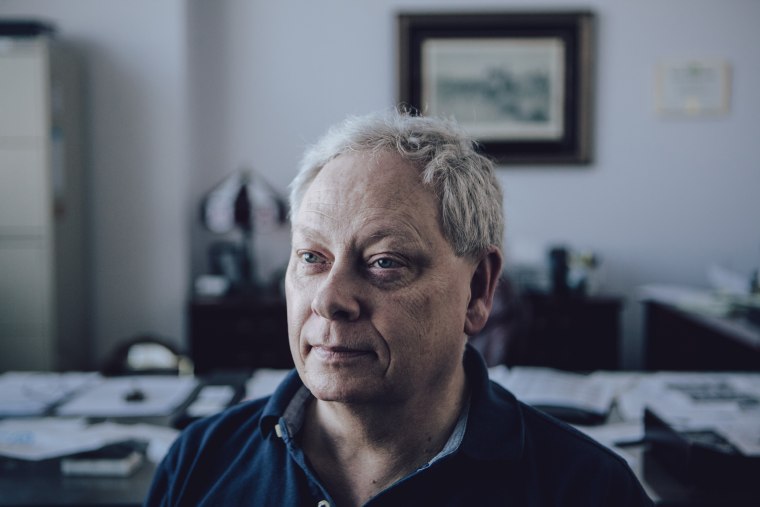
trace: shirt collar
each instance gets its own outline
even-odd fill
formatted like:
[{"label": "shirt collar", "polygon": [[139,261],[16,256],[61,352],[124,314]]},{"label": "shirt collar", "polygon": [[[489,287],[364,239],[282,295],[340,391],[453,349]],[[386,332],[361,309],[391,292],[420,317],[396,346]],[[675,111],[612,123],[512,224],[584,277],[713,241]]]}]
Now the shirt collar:
[{"label": "shirt collar", "polygon": [[303,390],[310,394],[301,381],[296,369],[292,369],[287,375],[280,384],[265,405],[259,424],[262,435],[267,436],[271,434],[279,420],[286,412],[291,402],[298,393]]},{"label": "shirt collar", "polygon": [[489,379],[486,365],[481,355],[468,343],[464,357],[464,365],[471,393],[470,410],[467,429],[461,447],[461,452],[475,459],[482,460],[499,460],[516,461],[522,456],[524,445],[524,427],[521,407],[514,395]]},{"label": "shirt collar", "polygon": [[[457,447],[466,455],[479,460],[518,460],[522,454],[524,445],[524,431],[521,407],[513,395],[489,379],[487,367],[482,357],[469,343],[466,347],[463,361],[470,391],[469,410],[464,411],[443,451],[436,459],[450,453]],[[265,406],[260,422],[260,429],[263,435],[268,436],[273,430],[280,418],[284,416],[289,426],[288,431],[295,435],[302,421],[303,410],[306,401],[311,395],[301,381],[296,370],[292,370],[277,388]]]}]

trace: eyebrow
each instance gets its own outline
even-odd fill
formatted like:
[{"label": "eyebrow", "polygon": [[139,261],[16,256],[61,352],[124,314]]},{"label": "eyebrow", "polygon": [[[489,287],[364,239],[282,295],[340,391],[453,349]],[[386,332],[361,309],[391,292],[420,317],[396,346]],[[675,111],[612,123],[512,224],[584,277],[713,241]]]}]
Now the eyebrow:
[{"label": "eyebrow", "polygon": [[[416,231],[407,227],[399,227],[394,225],[378,226],[374,226],[370,233],[360,241],[364,244],[373,244],[389,238],[395,243],[421,245],[423,244],[420,234]],[[325,235],[319,230],[307,225],[295,225],[292,230],[294,236],[298,235],[308,239],[313,239],[321,241],[325,241]]]},{"label": "eyebrow", "polygon": [[419,234],[413,233],[407,228],[392,226],[382,227],[368,235],[368,240],[377,241],[390,237],[397,238],[404,240],[414,240],[419,241]]},{"label": "eyebrow", "polygon": [[325,237],[321,232],[314,228],[309,226],[303,225],[296,225],[294,224],[292,228],[292,235],[295,236],[296,234],[310,238],[317,238],[321,239]]},{"label": "eyebrow", "polygon": [[374,230],[371,230],[369,234],[365,237],[364,244],[373,244],[385,240],[391,241],[392,245],[419,247],[424,245],[421,234],[416,230],[407,226],[401,227],[394,225],[378,227]]}]

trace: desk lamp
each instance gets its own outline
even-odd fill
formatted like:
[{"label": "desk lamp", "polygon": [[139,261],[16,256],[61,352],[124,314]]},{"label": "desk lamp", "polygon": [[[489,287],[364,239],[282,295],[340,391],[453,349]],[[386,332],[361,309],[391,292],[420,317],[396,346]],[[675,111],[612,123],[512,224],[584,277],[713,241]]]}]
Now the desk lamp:
[{"label": "desk lamp", "polygon": [[204,196],[201,205],[201,223],[212,233],[223,235],[237,231],[239,236],[238,244],[227,242],[218,243],[212,246],[211,254],[219,265],[214,269],[222,272],[232,284],[235,289],[244,291],[256,289],[257,283],[253,249],[255,230],[270,229],[286,224],[288,209],[286,201],[272,185],[252,169],[244,168],[227,177]]}]

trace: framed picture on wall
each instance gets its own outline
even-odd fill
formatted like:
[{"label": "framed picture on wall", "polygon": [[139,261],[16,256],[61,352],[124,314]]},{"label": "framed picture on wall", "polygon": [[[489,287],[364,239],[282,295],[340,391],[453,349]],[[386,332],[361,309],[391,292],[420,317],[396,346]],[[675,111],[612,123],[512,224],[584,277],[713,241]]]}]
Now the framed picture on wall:
[{"label": "framed picture on wall", "polygon": [[452,117],[478,140],[484,152],[501,164],[589,164],[592,158],[592,106],[593,12],[575,12],[455,13],[441,14],[402,13],[398,15],[399,45],[399,102],[425,115]]}]

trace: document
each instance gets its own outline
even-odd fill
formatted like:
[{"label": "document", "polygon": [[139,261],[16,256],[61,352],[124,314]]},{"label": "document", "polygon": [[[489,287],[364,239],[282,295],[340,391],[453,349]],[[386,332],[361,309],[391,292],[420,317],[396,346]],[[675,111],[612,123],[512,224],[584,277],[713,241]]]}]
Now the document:
[{"label": "document", "polygon": [[186,412],[187,416],[195,418],[208,416],[220,412],[229,406],[235,395],[235,390],[232,386],[224,385],[208,385],[202,387],[198,393],[192,404],[187,407]]},{"label": "document", "polygon": [[243,401],[255,399],[271,395],[286,376],[292,370],[286,369],[273,369],[264,368],[257,369],[246,383],[246,394]]},{"label": "document", "polygon": [[33,461],[48,459],[84,451],[100,448],[106,443],[101,436],[95,433],[89,434],[83,431],[87,425],[83,419],[26,418],[24,419],[8,419],[0,420],[0,456]]},{"label": "document", "polygon": [[83,452],[96,450],[108,445],[131,440],[145,441],[148,445],[146,454],[151,461],[156,462],[161,460],[179,433],[176,429],[162,426],[146,424],[124,424],[109,422],[89,424],[83,419],[44,418],[0,419],[0,456],[30,461],[36,461],[72,455]]},{"label": "document", "polygon": [[56,414],[62,416],[93,417],[153,417],[170,415],[186,402],[199,383],[194,377],[147,375],[106,378],[93,387],[80,393],[67,402],[58,407]]},{"label": "document", "polygon": [[102,380],[101,376],[94,372],[79,372],[61,373],[39,372],[8,372],[0,375],[0,417],[27,416],[38,416],[45,415],[57,404],[67,399],[76,393],[93,386]]},{"label": "document", "polygon": [[711,431],[718,433],[746,456],[760,456],[760,373],[723,373],[661,372],[644,376],[634,388],[620,394],[618,401],[618,410],[628,420],[640,420],[643,416],[644,409],[648,408],[675,430],[680,432]]},{"label": "document", "polygon": [[618,393],[625,389],[638,378],[638,374],[623,374],[600,371],[588,375],[580,374],[544,367],[515,367],[497,366],[489,369],[489,377],[513,393],[517,398],[525,403],[548,412],[560,418],[574,422],[581,422],[585,418],[590,422],[601,422],[609,413]]},{"label": "document", "polygon": [[638,465],[636,458],[624,449],[629,445],[636,445],[643,441],[644,435],[644,426],[642,422],[617,422],[596,426],[590,426],[576,425],[575,428],[579,430],[625,459],[632,468],[636,468]]}]

